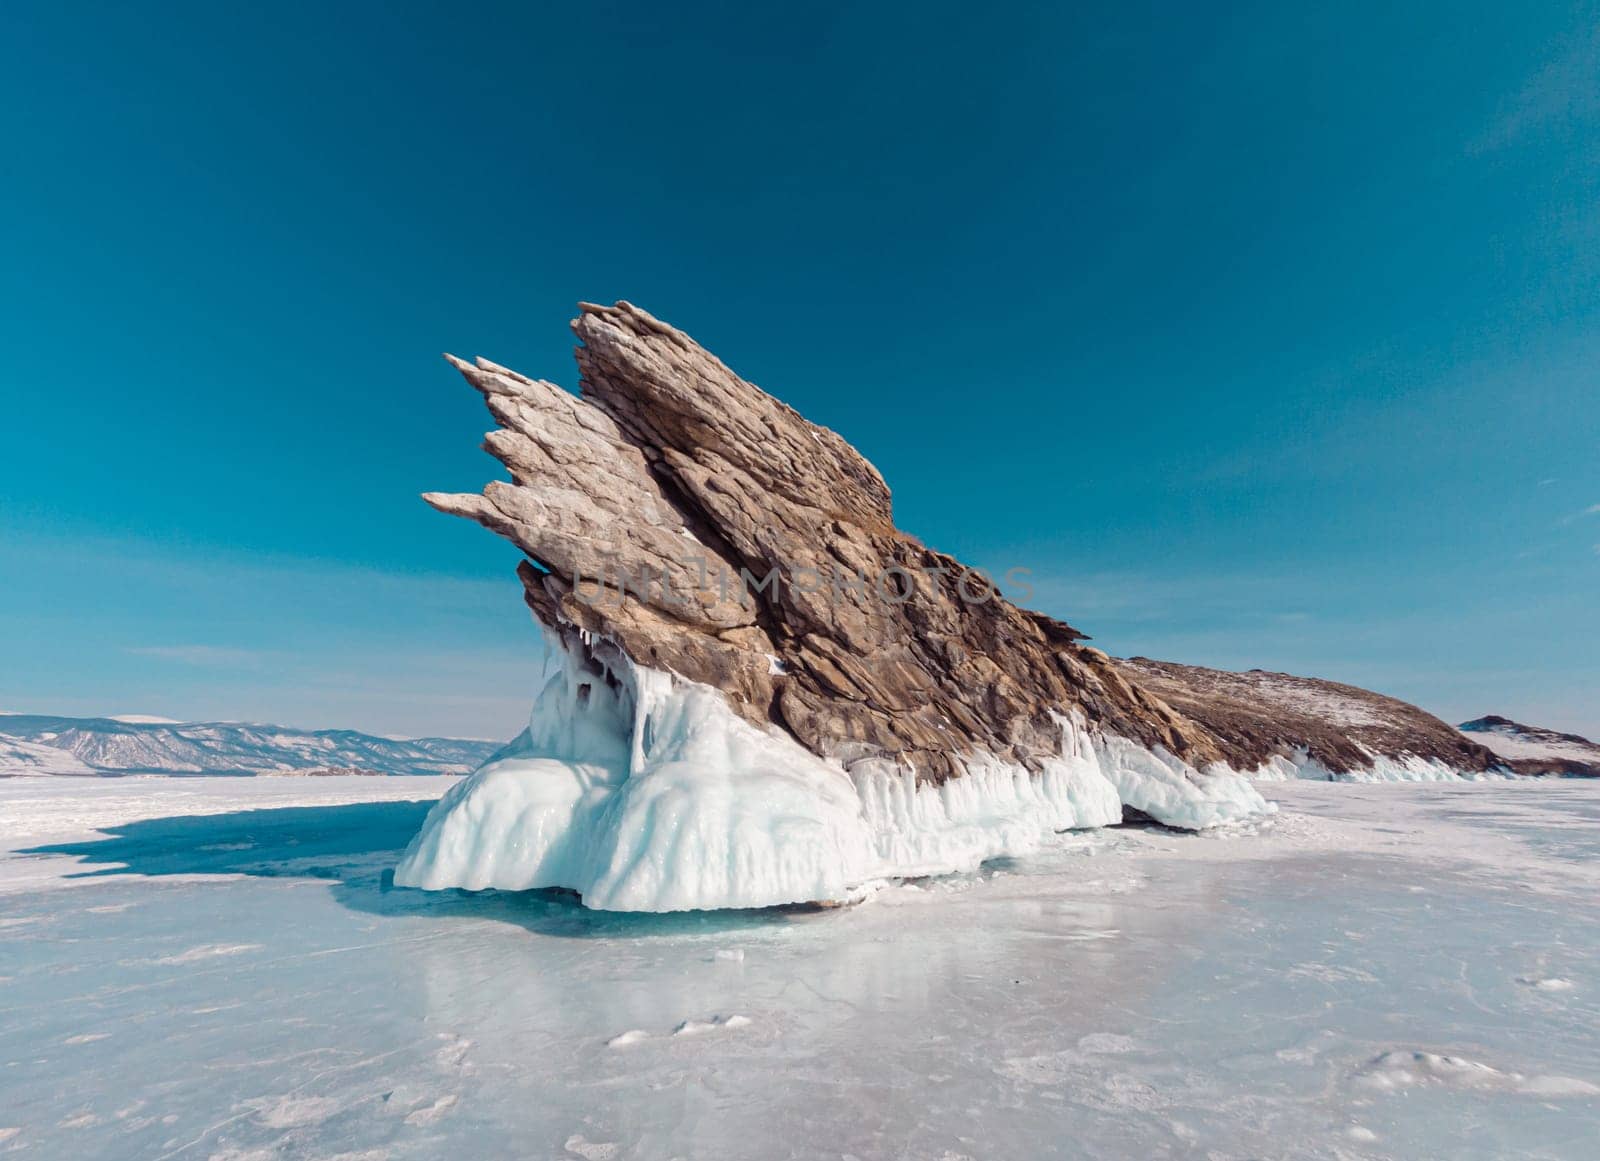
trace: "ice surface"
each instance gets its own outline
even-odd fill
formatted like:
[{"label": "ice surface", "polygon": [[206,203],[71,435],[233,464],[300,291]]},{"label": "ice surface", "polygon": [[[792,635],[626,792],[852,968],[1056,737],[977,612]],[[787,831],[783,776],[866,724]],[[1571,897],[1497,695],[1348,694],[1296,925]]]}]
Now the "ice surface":
[{"label": "ice surface", "polygon": [[0,1156],[90,1158],[578,1157],[857,1158],[1219,1157],[1588,1158],[1600,1131],[1600,931],[1600,783],[1565,781],[1354,785],[1295,781],[1263,787],[1282,809],[1251,826],[1189,834],[1131,827],[1047,836],[1032,854],[967,875],[888,887],[858,907],[629,916],[586,910],[561,894],[391,891],[383,874],[422,820],[439,780],[39,779],[0,780]]},{"label": "ice surface", "polygon": [[431,889],[568,887],[600,911],[663,911],[757,907],[799,902],[849,900],[885,880],[972,870],[991,858],[1025,855],[1056,831],[1118,823],[1123,802],[1173,826],[1201,829],[1265,814],[1271,808],[1245,779],[1225,769],[1199,773],[1167,753],[1152,753],[1120,738],[1091,737],[1081,720],[1061,718],[1062,750],[1036,773],[989,755],[968,755],[966,775],[935,786],[918,784],[914,772],[872,759],[845,765],[816,757],[778,729],[758,729],[736,716],[718,691],[633,665],[618,654],[617,667],[600,675],[568,658],[539,694],[529,727],[511,748],[443,798],[396,868],[396,885]]}]

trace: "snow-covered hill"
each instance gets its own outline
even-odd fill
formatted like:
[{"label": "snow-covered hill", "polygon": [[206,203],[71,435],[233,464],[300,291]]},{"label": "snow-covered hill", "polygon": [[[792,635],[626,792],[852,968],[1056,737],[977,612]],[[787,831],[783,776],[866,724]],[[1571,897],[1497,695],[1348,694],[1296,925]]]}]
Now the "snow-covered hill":
[{"label": "snow-covered hill", "polygon": [[1600,775],[1600,745],[1578,735],[1525,725],[1497,715],[1489,715],[1460,725],[1459,730],[1472,739],[1488,748],[1521,773],[1562,773]]},{"label": "snow-covered hill", "polygon": [[500,747],[494,742],[445,738],[390,739],[350,730],[311,731],[264,724],[213,722],[180,723],[122,718],[78,718],[44,715],[8,714],[0,718],[0,774],[172,773],[177,774],[273,774],[344,768],[387,775],[462,774],[474,769]]},{"label": "snow-covered hill", "polygon": [[83,763],[68,751],[6,735],[0,733],[0,776],[22,774],[52,774],[91,775],[99,773]]}]

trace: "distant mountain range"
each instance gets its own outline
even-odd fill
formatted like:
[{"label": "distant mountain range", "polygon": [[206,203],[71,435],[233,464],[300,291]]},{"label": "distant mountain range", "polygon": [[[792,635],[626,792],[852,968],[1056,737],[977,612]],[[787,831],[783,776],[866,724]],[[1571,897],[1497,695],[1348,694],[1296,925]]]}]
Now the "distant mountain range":
[{"label": "distant mountain range", "polygon": [[[259,723],[179,722],[139,715],[122,715],[94,718],[0,713],[0,775],[202,774],[225,775],[309,775],[326,774],[433,775],[470,773],[502,748],[502,744],[483,740],[439,738],[392,739],[350,730],[306,730]],[[1527,725],[1490,714],[1456,727],[1466,738],[1489,749],[1505,765],[1522,774],[1558,773],[1600,776],[1600,745],[1581,736]],[[1327,705],[1317,704],[1314,716],[1338,718]]]},{"label": "distant mountain range", "polygon": [[176,722],[133,715],[93,718],[22,714],[0,714],[0,774],[126,774],[137,773],[252,775],[325,774],[432,775],[469,773],[501,747],[497,742],[440,738],[391,739],[349,730],[305,730],[266,724],[222,722]]},{"label": "distant mountain range", "polygon": [[1463,733],[1492,751],[1514,770],[1522,774],[1556,773],[1600,776],[1600,745],[1582,736],[1525,725],[1497,715],[1489,715],[1458,726]]}]

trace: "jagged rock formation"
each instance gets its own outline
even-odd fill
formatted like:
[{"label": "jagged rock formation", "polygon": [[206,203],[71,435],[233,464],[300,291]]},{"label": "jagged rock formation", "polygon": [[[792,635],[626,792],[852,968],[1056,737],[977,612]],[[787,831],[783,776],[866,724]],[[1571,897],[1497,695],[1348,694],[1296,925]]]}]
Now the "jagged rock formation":
[{"label": "jagged rock formation", "polygon": [[602,638],[641,664],[721,689],[739,714],[754,724],[776,723],[818,756],[889,755],[933,783],[961,773],[959,755],[983,751],[1030,767],[1060,750],[1059,716],[1078,710],[1091,725],[1202,766],[1228,757],[1214,737],[1136,685],[1066,623],[1010,605],[987,580],[894,527],[889,490],[877,470],[841,438],[743,380],[691,339],[628,303],[583,306],[574,322],[582,397],[488,362],[451,361],[483,396],[499,425],[484,444],[511,471],[511,483],[490,483],[482,495],[427,495],[435,508],[473,519],[512,541],[529,559],[518,569],[537,620],[580,656]]},{"label": "jagged rock formation", "polygon": [[395,869],[395,884],[427,888],[569,887],[604,910],[668,910],[844,899],[882,879],[971,868],[988,858],[1027,853],[1053,830],[1110,824],[1130,813],[1196,829],[1253,817],[1272,808],[1238,772],[1267,776],[1448,777],[1489,767],[1493,756],[1414,708],[1354,690],[1389,715],[1362,725],[1299,705],[1236,697],[1220,673],[1110,659],[1070,625],[1010,604],[987,579],[895,528],[889,490],[879,473],[844,440],[746,382],[688,337],[629,304],[583,305],[575,322],[581,395],[485,361],[450,360],[483,396],[498,424],[483,444],[511,474],[478,494],[427,494],[434,508],[474,520],[517,545],[526,601],[564,659],[539,696],[527,732],[439,802]]},{"label": "jagged rock formation", "polygon": [[1217,738],[1231,765],[1240,770],[1256,770],[1280,757],[1293,756],[1299,766],[1333,775],[1369,771],[1378,760],[1425,762],[1441,772],[1482,773],[1500,764],[1494,753],[1414,705],[1361,688],[1324,680],[1256,670],[1231,672],[1135,657],[1117,662],[1124,675],[1199,724]]},{"label": "jagged rock formation", "polygon": [[1526,725],[1498,715],[1489,715],[1461,724],[1458,728],[1473,740],[1492,750],[1505,765],[1520,774],[1558,774],[1578,776],[1600,776],[1600,745],[1580,735]]}]

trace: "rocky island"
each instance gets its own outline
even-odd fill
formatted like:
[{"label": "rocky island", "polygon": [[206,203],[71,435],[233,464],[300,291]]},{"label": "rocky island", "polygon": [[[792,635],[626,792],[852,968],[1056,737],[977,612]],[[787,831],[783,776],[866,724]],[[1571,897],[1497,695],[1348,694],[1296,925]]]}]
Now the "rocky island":
[{"label": "rocky island", "polygon": [[472,519],[516,545],[525,600],[561,658],[524,733],[499,757],[443,798],[397,868],[396,883],[421,887],[571,887],[592,907],[630,911],[738,907],[846,898],[884,879],[949,871],[1030,849],[1051,831],[1116,823],[1128,812],[1194,830],[1247,819],[1270,810],[1246,776],[1451,777],[1490,770],[1495,755],[1413,706],[1327,683],[1284,677],[1274,699],[1241,675],[1106,656],[1070,624],[1008,602],[993,580],[895,527],[889,486],[847,441],[744,380],[683,333],[624,301],[610,307],[583,303],[575,322],[580,395],[487,361],[449,360],[482,395],[498,425],[483,445],[510,473],[478,494],[427,494],[435,509]]}]

